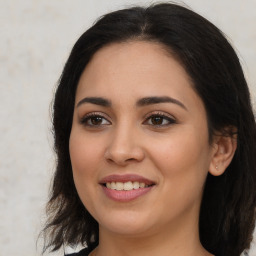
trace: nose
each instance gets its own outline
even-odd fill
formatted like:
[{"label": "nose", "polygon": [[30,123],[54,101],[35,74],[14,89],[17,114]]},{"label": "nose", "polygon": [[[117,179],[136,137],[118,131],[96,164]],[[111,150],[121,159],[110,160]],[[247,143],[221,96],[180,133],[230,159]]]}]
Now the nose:
[{"label": "nose", "polygon": [[141,145],[140,144],[141,141],[138,134],[135,130],[130,127],[126,126],[122,126],[113,131],[109,139],[109,144],[107,148],[106,149],[105,156],[106,160],[112,163],[114,163],[121,166],[125,166],[131,162],[139,162],[143,160],[145,156],[144,151]]}]

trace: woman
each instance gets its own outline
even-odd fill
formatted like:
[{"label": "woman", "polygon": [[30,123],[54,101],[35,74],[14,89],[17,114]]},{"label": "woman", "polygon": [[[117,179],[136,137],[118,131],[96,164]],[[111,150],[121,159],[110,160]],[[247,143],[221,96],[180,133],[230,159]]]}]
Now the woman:
[{"label": "woman", "polygon": [[48,210],[48,220],[45,230],[48,241],[45,246],[54,251],[65,245],[83,244],[86,248],[77,255],[101,256],[106,255],[189,255],[193,256],[218,255],[233,256],[240,255],[250,244],[255,221],[256,141],[256,127],[251,105],[249,91],[238,59],[233,49],[219,30],[208,21],[192,11],[178,5],[165,3],[153,5],[147,8],[138,7],[117,11],[104,16],[78,39],[65,66],[56,91],[53,112],[53,125],[57,163]]}]

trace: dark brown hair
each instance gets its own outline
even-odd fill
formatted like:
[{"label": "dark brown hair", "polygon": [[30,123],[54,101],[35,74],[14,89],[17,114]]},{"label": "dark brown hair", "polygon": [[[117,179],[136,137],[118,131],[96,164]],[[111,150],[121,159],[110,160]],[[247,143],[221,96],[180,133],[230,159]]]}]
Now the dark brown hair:
[{"label": "dark brown hair", "polygon": [[[195,90],[204,102],[207,113],[210,140],[215,131],[224,131],[226,127],[236,127],[238,147],[231,163],[223,175],[216,177],[209,174],[206,181],[200,212],[200,237],[202,245],[211,253],[229,256],[239,256],[244,249],[249,247],[254,226],[256,198],[255,194],[256,184],[256,126],[247,85],[237,55],[221,31],[203,17],[184,7],[170,3],[152,5],[146,8],[136,7],[117,11],[107,14],[100,19],[78,39],[73,48],[61,75],[55,95],[53,110],[53,129],[57,159],[57,165],[47,208],[48,218],[44,231],[46,240],[45,249],[57,250],[63,245],[73,245],[81,243],[90,247],[95,247],[98,243],[98,224],[88,212],[79,198],[74,184],[69,153],[69,138],[71,129],[76,90],[79,78],[94,54],[101,48],[111,43],[132,40],[154,41],[161,44],[180,61],[193,82]],[[233,136],[229,132],[226,136]]]}]

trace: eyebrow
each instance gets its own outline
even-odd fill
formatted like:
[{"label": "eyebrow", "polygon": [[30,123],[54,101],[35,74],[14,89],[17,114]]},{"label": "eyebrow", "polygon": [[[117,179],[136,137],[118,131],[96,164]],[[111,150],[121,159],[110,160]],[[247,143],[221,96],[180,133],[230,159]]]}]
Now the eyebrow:
[{"label": "eyebrow", "polygon": [[84,98],[80,101],[78,102],[77,107],[78,107],[83,104],[85,103],[89,103],[98,105],[106,107],[110,107],[111,105],[111,101],[108,100],[100,97],[88,97]]},{"label": "eyebrow", "polygon": [[139,106],[143,106],[155,104],[164,103],[172,103],[177,105],[181,107],[186,110],[187,110],[186,106],[183,103],[178,100],[167,96],[162,96],[164,97],[146,97],[141,99],[137,101],[136,105]]},{"label": "eyebrow", "polygon": [[[151,97],[145,97],[140,99],[136,102],[136,106],[140,107],[150,105],[162,103],[172,103],[177,105],[181,107],[186,110],[187,110],[186,106],[183,103],[176,99],[166,96],[159,97],[155,96]],[[78,107],[83,104],[88,103],[106,107],[111,107],[112,104],[110,100],[100,97],[86,97],[84,98],[78,102],[77,107]]]}]

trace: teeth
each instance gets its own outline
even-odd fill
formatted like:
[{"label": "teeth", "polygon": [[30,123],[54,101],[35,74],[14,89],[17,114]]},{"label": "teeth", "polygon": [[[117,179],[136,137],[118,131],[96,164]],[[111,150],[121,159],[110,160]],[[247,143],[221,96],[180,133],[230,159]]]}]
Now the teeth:
[{"label": "teeth", "polygon": [[148,187],[148,185],[144,184],[146,183],[136,181],[134,182],[129,181],[127,182],[113,182],[109,183],[111,182],[106,183],[106,187],[110,189],[119,190],[119,191],[122,190],[128,191],[130,190],[142,188]]},{"label": "teeth", "polygon": [[114,189],[118,189],[116,187],[116,183],[115,182],[111,182],[110,187],[110,188]]},{"label": "teeth", "polygon": [[139,183],[139,185],[142,189],[143,188],[146,186],[145,183]]},{"label": "teeth", "polygon": [[134,187],[132,182],[127,182],[123,184],[123,189],[129,191],[127,190],[132,190],[133,188]]},{"label": "teeth", "polygon": [[[140,183],[138,182],[133,182],[133,189],[137,189],[140,188]],[[141,182],[141,184],[142,184],[142,183]],[[143,184],[144,184],[144,183],[143,182]]]},{"label": "teeth", "polygon": [[116,182],[116,190],[123,190],[124,188],[124,183],[120,182]]}]

